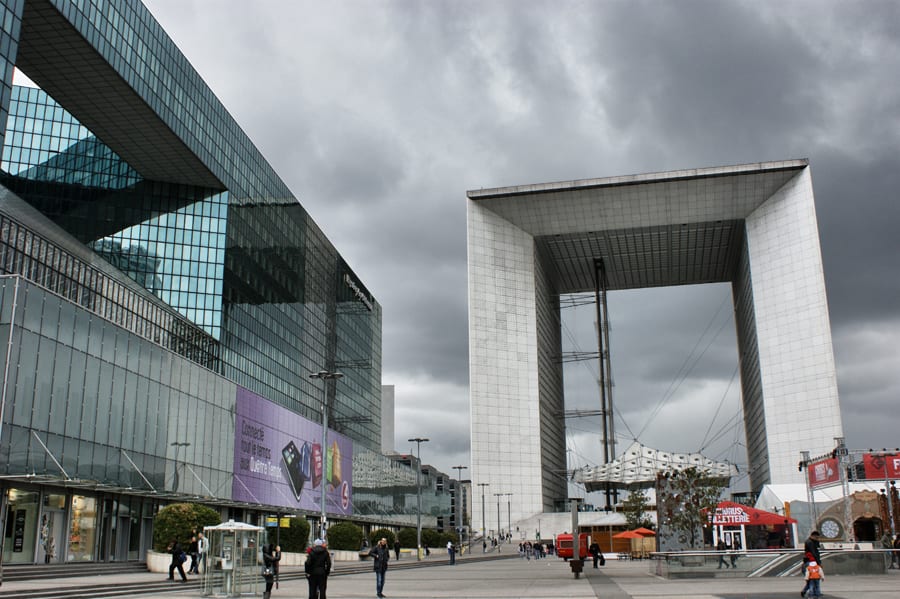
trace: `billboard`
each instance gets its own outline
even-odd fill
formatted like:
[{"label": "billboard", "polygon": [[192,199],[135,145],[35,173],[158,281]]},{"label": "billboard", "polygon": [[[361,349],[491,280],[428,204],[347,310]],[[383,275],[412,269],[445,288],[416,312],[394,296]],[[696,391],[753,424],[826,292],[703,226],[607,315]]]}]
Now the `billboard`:
[{"label": "billboard", "polygon": [[828,458],[808,465],[807,470],[809,485],[812,488],[831,485],[840,483],[840,467],[837,458]]},{"label": "billboard", "polygon": [[882,480],[889,479],[896,479],[900,478],[900,454],[879,454],[867,453],[863,455],[863,460],[866,479],[878,479]]},{"label": "billboard", "polygon": [[326,512],[333,514],[351,515],[352,479],[352,442],[346,437],[329,429],[326,446],[322,448],[322,426],[238,386],[236,401],[234,473],[232,496],[234,500],[320,512],[322,485],[326,488]]}]

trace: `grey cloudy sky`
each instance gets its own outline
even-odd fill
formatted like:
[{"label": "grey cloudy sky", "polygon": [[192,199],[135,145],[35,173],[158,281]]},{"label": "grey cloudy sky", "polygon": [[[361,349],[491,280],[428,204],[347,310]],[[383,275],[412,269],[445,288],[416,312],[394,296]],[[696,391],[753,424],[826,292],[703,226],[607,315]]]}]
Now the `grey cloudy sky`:
[{"label": "grey cloudy sky", "polygon": [[[900,35],[900,3],[824,1],[468,1],[146,0],[147,6],[384,307],[384,383],[396,385],[397,450],[408,450],[406,437],[428,436],[422,458],[453,475],[452,465],[469,463],[465,191],[470,189],[809,157],[815,190],[845,430],[851,448],[900,446],[900,261],[900,201]],[[621,444],[636,435],[643,443],[672,451],[704,451],[712,456],[745,462],[729,286],[611,293],[612,353]],[[573,407],[597,407],[596,365],[580,362],[566,368],[567,396]],[[570,421],[571,466],[600,461],[596,420]],[[592,306],[565,309],[567,349],[593,349]]]}]

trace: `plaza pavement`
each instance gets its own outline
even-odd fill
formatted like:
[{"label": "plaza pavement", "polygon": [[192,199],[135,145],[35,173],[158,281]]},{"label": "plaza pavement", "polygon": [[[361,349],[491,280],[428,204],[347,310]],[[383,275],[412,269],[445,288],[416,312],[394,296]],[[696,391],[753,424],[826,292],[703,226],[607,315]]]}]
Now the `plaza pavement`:
[{"label": "plaza pavement", "polygon": [[[661,579],[649,573],[649,562],[608,560],[606,566],[594,571],[588,562],[580,578],[575,579],[567,563],[557,558],[533,561],[504,557],[487,561],[469,560],[462,556],[454,567],[448,564],[445,556],[432,556],[423,567],[388,569],[384,594],[389,599],[637,599],[796,599],[803,582],[799,577],[781,578],[674,580]],[[881,575],[851,576],[831,576],[823,582],[823,596],[833,599],[897,599],[900,595],[900,570]],[[345,565],[339,565],[329,580],[328,598],[375,598],[374,575],[371,571],[358,573],[359,564],[353,564],[354,573]],[[192,578],[191,584],[169,583],[170,588],[144,593],[129,592],[126,596],[148,599],[201,598],[199,586]],[[309,591],[304,578],[281,581],[278,589],[273,591],[272,599],[305,599]],[[28,597],[56,597],[33,592],[47,588],[47,582],[18,581],[0,586],[0,598],[16,591],[29,592]],[[147,581],[157,583],[161,577],[158,573],[109,575],[106,581],[113,589],[115,583]],[[72,589],[87,583],[80,579],[57,579],[60,589]],[[91,584],[96,584],[97,578],[93,576]]]}]

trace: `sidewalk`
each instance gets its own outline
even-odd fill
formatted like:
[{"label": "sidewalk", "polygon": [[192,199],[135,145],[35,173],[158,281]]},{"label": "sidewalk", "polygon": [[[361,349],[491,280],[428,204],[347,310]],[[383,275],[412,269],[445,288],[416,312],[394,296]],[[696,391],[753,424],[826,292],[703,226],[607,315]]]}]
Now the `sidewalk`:
[{"label": "sidewalk", "polygon": [[[445,554],[440,556],[433,554],[425,567],[388,569],[384,593],[390,599],[596,599],[796,599],[802,584],[800,577],[737,579],[665,580],[649,575],[649,562],[621,562],[610,559],[605,566],[597,570],[590,568],[590,561],[579,579],[574,578],[567,563],[557,558],[526,561],[517,558],[477,561],[460,558],[455,566],[448,566]],[[831,576],[823,582],[823,593],[830,599],[894,599],[900,595],[900,573],[891,572],[885,575],[861,576]],[[338,568],[329,580],[328,595],[331,599],[352,598],[370,598],[375,596],[375,579],[366,562],[366,572],[348,573],[345,566]],[[171,583],[164,590],[135,595],[146,599],[201,598],[199,585],[192,580],[191,584]],[[282,580],[279,589],[273,591],[272,599],[295,599],[309,596],[305,579]],[[161,575],[149,573],[111,576],[105,578],[106,584],[121,583],[158,582]],[[97,576],[86,582],[79,579],[59,579],[58,585],[67,589],[97,582]],[[13,582],[18,589],[30,584],[32,589],[47,588],[48,582]],[[14,590],[5,583],[0,589],[0,596]],[[352,564],[356,572],[361,564]],[[390,564],[404,565],[402,560]]]}]

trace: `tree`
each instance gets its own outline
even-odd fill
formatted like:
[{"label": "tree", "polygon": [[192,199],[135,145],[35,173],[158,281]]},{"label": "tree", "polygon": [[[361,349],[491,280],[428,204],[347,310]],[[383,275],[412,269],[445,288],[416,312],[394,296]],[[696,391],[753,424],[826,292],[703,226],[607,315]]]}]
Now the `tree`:
[{"label": "tree", "polygon": [[622,510],[626,517],[626,526],[630,529],[635,529],[641,527],[650,528],[654,527],[651,521],[646,515],[649,510],[649,502],[646,494],[644,490],[638,490],[629,493],[628,497],[623,501]]},{"label": "tree", "polygon": [[441,542],[441,534],[437,530],[433,529],[422,529],[421,539],[422,539],[423,546],[427,546],[433,548],[440,546]]},{"label": "tree", "polygon": [[339,550],[358,551],[361,547],[364,534],[361,528],[350,522],[340,522],[329,527],[327,531],[328,548],[334,550]]},{"label": "tree", "polygon": [[206,526],[213,526],[221,523],[221,517],[217,511],[201,504],[185,503],[178,503],[165,506],[158,512],[154,521],[153,540],[154,551],[161,552],[166,552],[168,545],[173,539],[183,544],[189,542],[195,530],[199,533]]},{"label": "tree", "polygon": [[369,538],[371,546],[373,546],[379,542],[381,538],[385,538],[387,541],[388,547],[392,548],[394,544],[395,538],[394,532],[388,529],[382,528],[374,531],[370,534]]},{"label": "tree", "polygon": [[[712,477],[706,472],[693,466],[680,471],[671,471],[659,475],[657,479],[657,493],[658,517],[661,533],[664,526],[679,534],[674,545],[687,545],[691,548],[696,548],[698,540],[703,540],[702,528],[708,521],[708,514],[713,513],[719,501],[722,489],[727,485],[727,480]],[[660,542],[664,540],[661,535]]]},{"label": "tree", "polygon": [[283,552],[303,553],[306,550],[310,532],[310,523],[303,517],[298,516],[289,519],[290,523],[289,527],[281,529],[279,534],[274,529],[270,529],[268,535],[268,543],[274,543],[279,542]]},{"label": "tree", "polygon": [[401,529],[397,534],[397,535],[402,547],[413,548],[416,546],[417,536],[417,532],[415,528],[406,527]]}]

